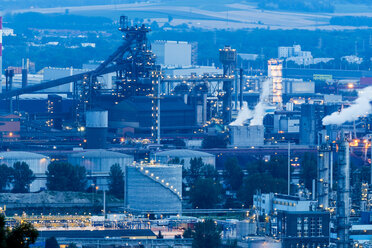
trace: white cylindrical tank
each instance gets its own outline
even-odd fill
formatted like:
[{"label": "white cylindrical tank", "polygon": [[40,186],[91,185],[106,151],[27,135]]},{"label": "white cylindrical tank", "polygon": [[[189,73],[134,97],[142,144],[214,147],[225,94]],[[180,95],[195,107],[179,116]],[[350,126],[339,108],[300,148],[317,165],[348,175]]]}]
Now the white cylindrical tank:
[{"label": "white cylindrical tank", "polygon": [[24,162],[28,164],[30,169],[32,170],[35,175],[36,179],[34,181],[30,186],[30,192],[35,192],[41,189],[46,188],[46,178],[45,173],[50,162],[50,158],[40,154],[28,152],[18,151],[12,151],[8,152],[4,152],[0,153],[0,164],[5,164],[10,167],[13,167],[13,164],[17,162]]},{"label": "white cylindrical tank", "polygon": [[126,207],[132,210],[142,212],[169,213],[181,213],[182,209],[182,166],[180,165],[170,166],[162,164],[143,164],[139,165],[134,164],[126,167],[126,189],[125,193],[126,199]]},{"label": "white cylindrical tank", "polygon": [[133,163],[133,156],[117,152],[114,152],[101,149],[95,150],[85,150],[85,151],[69,155],[68,158],[68,162],[73,165],[77,165],[85,167],[87,171],[87,174],[92,176],[95,180],[96,184],[102,189],[106,189],[108,184],[107,179],[108,178],[111,166],[115,164],[119,164],[123,172],[125,172],[125,167]]},{"label": "white cylindrical tank", "polygon": [[173,149],[175,150],[171,150],[159,152],[152,154],[151,159],[162,164],[167,164],[176,158],[180,158],[179,159],[184,161],[184,165],[185,169],[189,169],[190,167],[190,160],[194,158],[202,158],[204,164],[208,164],[214,167],[215,167],[216,160],[215,155],[208,153],[199,151],[184,149]]}]

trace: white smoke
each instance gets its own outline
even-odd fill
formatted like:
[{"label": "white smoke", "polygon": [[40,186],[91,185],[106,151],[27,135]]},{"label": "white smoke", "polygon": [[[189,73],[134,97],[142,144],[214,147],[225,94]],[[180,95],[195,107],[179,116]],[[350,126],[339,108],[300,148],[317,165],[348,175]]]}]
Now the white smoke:
[{"label": "white smoke", "polygon": [[241,126],[245,123],[244,122],[252,118],[253,117],[253,113],[249,108],[247,104],[247,102],[243,102],[243,106],[241,110],[240,110],[236,119],[236,120],[229,124],[229,125],[234,126]]},{"label": "white smoke", "polygon": [[372,86],[370,86],[363,89],[358,93],[358,97],[353,104],[349,107],[341,110],[341,112],[335,112],[323,118],[322,123],[323,121],[323,125],[340,125],[346,122],[351,121],[357,120],[360,116],[372,113],[372,107],[370,103],[371,100],[372,102]]},{"label": "white smoke", "polygon": [[260,99],[258,104],[255,107],[253,111],[254,112],[253,116],[254,116],[250,123],[251,126],[259,125],[263,125],[263,119],[267,113],[268,105],[268,99],[270,92],[270,86],[271,80],[269,79],[265,81],[264,80],[262,87],[262,91],[260,95]]},{"label": "white smoke", "polygon": [[270,86],[271,80],[267,80],[263,82],[262,88],[262,92],[261,92],[258,104],[255,106],[254,110],[250,110],[246,102],[244,102],[242,110],[239,111],[238,116],[235,121],[229,124],[229,125],[234,126],[241,126],[247,121],[253,117],[249,124],[250,126],[259,125],[263,125],[263,120],[264,116],[268,113],[266,111],[268,107],[267,103],[270,92]]}]

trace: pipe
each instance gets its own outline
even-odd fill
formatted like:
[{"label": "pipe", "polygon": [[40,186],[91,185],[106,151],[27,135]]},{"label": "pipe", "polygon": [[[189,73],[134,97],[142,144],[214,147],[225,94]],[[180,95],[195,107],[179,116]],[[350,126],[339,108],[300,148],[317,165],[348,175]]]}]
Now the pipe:
[{"label": "pipe", "polygon": [[240,109],[244,108],[243,107],[243,89],[244,91],[243,84],[243,70],[241,67],[240,72]]}]

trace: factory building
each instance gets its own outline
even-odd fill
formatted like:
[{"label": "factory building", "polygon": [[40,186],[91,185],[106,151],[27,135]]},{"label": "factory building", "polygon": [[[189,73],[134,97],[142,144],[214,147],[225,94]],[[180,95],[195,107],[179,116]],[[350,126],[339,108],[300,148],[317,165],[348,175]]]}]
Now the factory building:
[{"label": "factory building", "polygon": [[272,59],[268,61],[268,76],[271,80],[270,87],[269,99],[270,103],[275,104],[281,105],[282,103],[282,94],[283,88],[282,83],[283,77],[282,73],[283,65],[282,60],[281,60]]},{"label": "factory building", "polygon": [[165,68],[162,70],[165,75],[170,76],[183,76],[198,75],[196,76],[209,74],[210,75],[221,75],[223,74],[223,70],[214,66],[184,66],[182,67],[169,67]]},{"label": "factory building", "polygon": [[304,81],[300,79],[283,79],[283,94],[298,95],[314,94],[315,92],[315,82],[311,81]]},{"label": "factory building", "polygon": [[281,239],[282,243],[282,247],[290,248],[301,247],[319,247],[324,248],[329,247],[330,239],[329,222],[330,224],[330,216],[329,212],[303,211],[279,211],[277,217],[277,236]]},{"label": "factory building", "polygon": [[317,138],[318,140],[317,134],[322,128],[322,118],[325,116],[324,111],[324,105],[316,104],[302,104],[301,107],[300,131],[300,144],[305,145],[316,145],[317,143]]},{"label": "factory building", "polygon": [[258,125],[256,126],[230,126],[231,146],[236,147],[246,147],[259,146],[263,146],[264,144],[264,126]]},{"label": "factory building", "polygon": [[105,150],[98,149],[96,150],[86,150],[82,152],[68,155],[68,162],[73,165],[77,165],[85,167],[87,172],[88,176],[92,177],[92,184],[99,187],[101,189],[107,189],[108,183],[107,181],[109,174],[111,166],[115,164],[119,164],[123,172],[125,172],[125,167],[133,163],[133,157],[129,155]]},{"label": "factory building", "polygon": [[[151,131],[154,125],[152,116],[153,114],[151,100],[149,97],[132,97],[129,99],[121,102],[113,106],[109,111],[109,129],[116,129],[118,135],[128,135],[136,137],[151,137]],[[162,98],[160,102],[161,106],[160,110],[161,134],[169,136],[188,134],[192,133],[197,127],[195,121],[195,111],[193,107],[185,104],[182,98],[177,96],[167,96]]]},{"label": "factory building", "polygon": [[19,139],[20,137],[20,117],[17,115],[9,114],[11,115],[0,115],[0,140],[5,141],[15,141]]},{"label": "factory building", "polygon": [[45,173],[50,162],[50,158],[40,154],[28,152],[18,151],[12,151],[8,152],[0,152],[0,164],[5,164],[11,168],[16,162],[24,162],[28,164],[30,169],[32,170],[36,178],[30,186],[30,192],[35,192],[46,188],[46,177]]},{"label": "factory building", "polygon": [[152,51],[157,57],[157,63],[162,65],[166,67],[171,66],[179,67],[186,66],[191,66],[192,50],[192,45],[187,42],[181,41],[156,41],[151,44]]},{"label": "factory building", "polygon": [[264,194],[257,194],[253,196],[253,203],[255,208],[256,208],[260,215],[271,214],[275,211],[309,211],[316,207],[317,203],[316,201],[300,199],[302,198],[295,196],[270,193],[266,193]]},{"label": "factory building", "polygon": [[126,166],[126,188],[125,192],[126,198],[126,208],[130,210],[149,213],[149,212],[156,213],[182,213],[182,165],[176,165],[172,166],[161,164],[134,164]]},{"label": "factory building", "polygon": [[184,161],[183,165],[185,169],[189,169],[190,167],[190,160],[194,158],[200,158],[202,159],[204,164],[208,164],[214,167],[215,167],[216,160],[215,155],[204,152],[197,151],[193,150],[181,149],[174,149],[176,150],[172,150],[157,152],[153,154],[152,155],[152,160],[154,160],[162,164],[167,164],[173,160],[177,158],[181,161]]}]

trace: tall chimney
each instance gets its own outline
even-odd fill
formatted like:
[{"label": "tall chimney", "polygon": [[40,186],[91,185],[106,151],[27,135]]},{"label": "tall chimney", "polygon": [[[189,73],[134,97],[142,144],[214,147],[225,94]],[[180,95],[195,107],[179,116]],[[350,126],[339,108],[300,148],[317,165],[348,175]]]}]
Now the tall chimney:
[{"label": "tall chimney", "polygon": [[337,220],[336,224],[337,228],[337,248],[350,248],[349,230],[350,226],[349,222],[350,204],[350,168],[349,147],[349,143],[343,136],[341,142],[340,140],[338,151],[338,157],[337,180],[337,209],[336,216]]},{"label": "tall chimney", "polygon": [[317,196],[319,207],[325,209],[329,208],[329,195],[331,179],[331,172],[330,167],[331,169],[332,155],[333,157],[331,146],[329,142],[328,137],[323,129],[319,134],[318,158],[317,165]]}]

